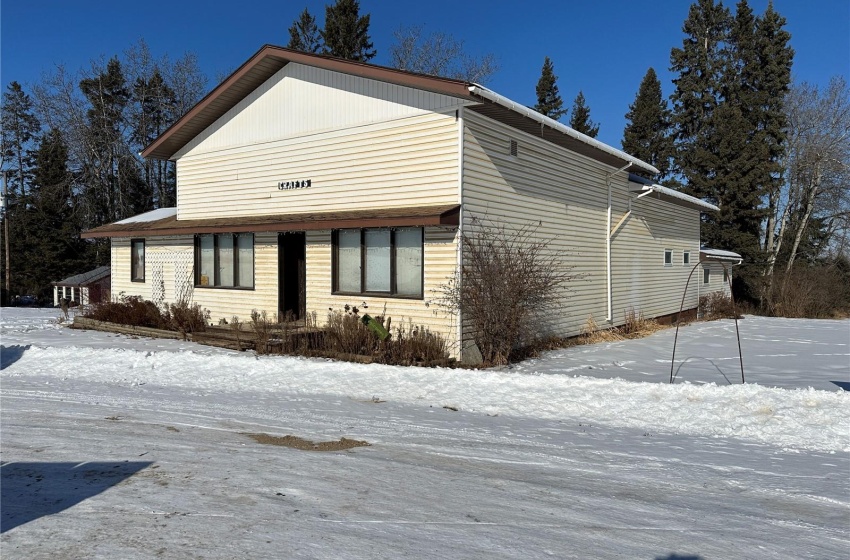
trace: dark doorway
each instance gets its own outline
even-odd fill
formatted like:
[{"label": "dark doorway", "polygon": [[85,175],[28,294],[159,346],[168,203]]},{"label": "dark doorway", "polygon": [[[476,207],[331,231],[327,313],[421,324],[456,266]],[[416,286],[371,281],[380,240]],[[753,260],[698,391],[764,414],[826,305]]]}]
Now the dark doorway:
[{"label": "dark doorway", "polygon": [[306,240],[304,232],[288,232],[279,234],[278,242],[279,252],[278,258],[279,266],[279,320],[292,320],[303,321],[306,313],[306,277],[305,248]]}]

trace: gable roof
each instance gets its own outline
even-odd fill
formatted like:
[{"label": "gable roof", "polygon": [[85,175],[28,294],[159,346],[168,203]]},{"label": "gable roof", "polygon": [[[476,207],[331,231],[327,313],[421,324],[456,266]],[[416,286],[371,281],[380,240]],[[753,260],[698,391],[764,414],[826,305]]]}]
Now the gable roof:
[{"label": "gable roof", "polygon": [[465,99],[474,103],[471,109],[493,119],[548,141],[615,167],[630,163],[638,170],[648,174],[657,174],[658,170],[649,164],[574,130],[479,85],[463,81],[421,74],[323,55],[311,54],[271,45],[265,45],[140,153],[143,157],[166,160],[172,158],[179,150],[287,64],[293,62],[323,69]]},{"label": "gable roof", "polygon": [[57,286],[62,286],[75,287],[84,286],[103,279],[110,276],[111,272],[111,268],[108,266],[102,266],[90,271],[72,276],[69,277],[57,282],[53,282],[52,285]]}]

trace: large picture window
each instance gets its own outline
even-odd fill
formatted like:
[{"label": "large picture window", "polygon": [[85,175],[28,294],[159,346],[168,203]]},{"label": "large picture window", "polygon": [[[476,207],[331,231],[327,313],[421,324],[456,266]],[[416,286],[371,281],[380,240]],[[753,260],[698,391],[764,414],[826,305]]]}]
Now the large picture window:
[{"label": "large picture window", "polygon": [[142,239],[133,239],[131,242],[131,282],[145,282],[145,241]]},{"label": "large picture window", "polygon": [[213,234],[197,235],[195,239],[195,286],[200,287],[212,287],[252,289],[254,285],[254,236],[250,233],[240,233],[238,234]]},{"label": "large picture window", "polygon": [[337,230],[333,232],[333,293],[338,294],[371,295],[417,298],[423,297],[423,228],[376,228],[372,229],[353,229]]}]

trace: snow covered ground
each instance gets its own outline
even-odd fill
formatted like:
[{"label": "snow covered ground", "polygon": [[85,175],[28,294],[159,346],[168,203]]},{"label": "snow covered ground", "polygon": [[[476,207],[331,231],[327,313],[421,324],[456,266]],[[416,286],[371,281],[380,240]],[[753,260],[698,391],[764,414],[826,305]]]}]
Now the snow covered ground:
[{"label": "snow covered ground", "polygon": [[[696,324],[681,329],[674,386],[668,384],[673,330],[662,331],[647,339],[566,349],[499,371],[403,368],[278,357],[260,357],[176,341],[140,339],[60,328],[53,310],[3,310],[0,322],[2,341],[2,557],[7,558],[99,557],[104,558],[447,558],[846,558],[850,541],[850,395],[838,386],[850,383],[850,322],[747,318],[740,322],[747,384],[741,385],[733,321]],[[243,434],[256,432],[326,441],[345,437],[368,441],[372,445],[341,452],[317,453],[260,444]]]}]

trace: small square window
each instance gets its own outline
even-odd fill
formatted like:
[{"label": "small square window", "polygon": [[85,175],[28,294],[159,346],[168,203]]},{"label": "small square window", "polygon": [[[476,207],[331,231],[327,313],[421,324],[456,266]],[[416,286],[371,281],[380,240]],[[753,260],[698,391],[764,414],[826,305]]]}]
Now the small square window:
[{"label": "small square window", "polygon": [[684,251],[683,254],[683,265],[689,265],[690,263],[690,252],[688,251]]},{"label": "small square window", "polygon": [[672,255],[673,251],[669,249],[665,249],[664,254],[664,265],[668,267],[673,265],[672,264]]},{"label": "small square window", "polygon": [[709,284],[710,282],[710,270],[706,267],[703,272],[703,283],[705,284]]},{"label": "small square window", "polygon": [[145,239],[133,239],[131,242],[131,282],[145,282]]}]

